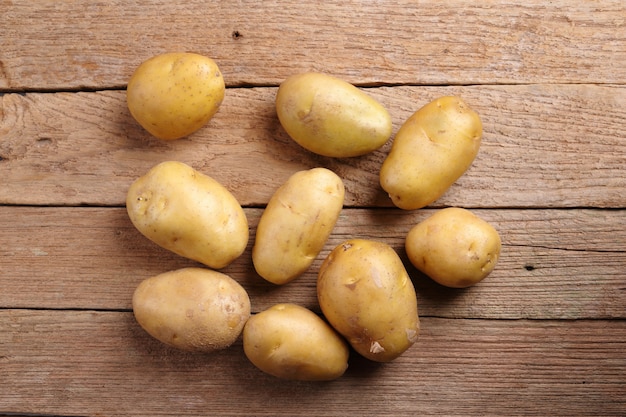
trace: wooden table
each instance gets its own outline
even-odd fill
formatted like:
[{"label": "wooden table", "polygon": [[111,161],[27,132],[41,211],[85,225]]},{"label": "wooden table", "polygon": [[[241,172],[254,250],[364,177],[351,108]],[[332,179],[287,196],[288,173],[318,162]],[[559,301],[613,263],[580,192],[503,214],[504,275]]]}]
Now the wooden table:
[{"label": "wooden table", "polygon": [[[45,416],[370,415],[450,415],[625,416],[626,410],[626,6],[622,0],[574,1],[340,1],[305,4],[299,1],[52,1],[0,0],[0,414]],[[159,161],[180,160],[222,182],[240,200],[250,220],[251,240],[245,255],[224,270],[249,290],[254,313],[280,302],[295,302],[319,312],[315,294],[316,270],[329,250],[346,238],[363,237],[389,242],[406,262],[403,240],[410,227],[446,205],[466,207],[493,224],[501,234],[504,250],[495,271],[484,282],[463,291],[440,287],[407,265],[418,294],[422,331],[418,343],[393,363],[375,364],[352,354],[347,374],[332,383],[286,382],[261,373],[245,358],[240,341],[227,350],[208,355],[178,352],[149,337],[134,320],[130,300],[137,283],[157,273],[195,264],[154,246],[134,229],[123,206],[128,185]],[[346,159],[323,158],[301,149],[282,131],[273,106],[278,84],[289,75],[304,71],[326,72],[360,86],[390,109],[395,131],[409,115],[438,95],[459,94],[480,114],[484,124],[483,145],[472,167],[445,195],[428,208],[409,212],[394,208],[378,184],[378,169],[392,142],[370,155]],[[268,284],[255,274],[249,252],[260,213],[275,189],[295,171],[317,166],[329,167],[344,179],[348,195],[339,222],[321,255],[305,275],[282,288]],[[222,69],[228,88],[220,111],[202,130],[185,139],[168,143],[151,137],[128,115],[124,86],[138,64],[157,53],[183,50],[211,56]]]}]

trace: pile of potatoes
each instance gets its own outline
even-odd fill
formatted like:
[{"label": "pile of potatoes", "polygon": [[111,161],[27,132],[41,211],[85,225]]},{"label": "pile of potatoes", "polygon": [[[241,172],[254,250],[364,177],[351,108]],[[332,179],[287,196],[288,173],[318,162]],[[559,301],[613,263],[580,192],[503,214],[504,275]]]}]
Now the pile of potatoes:
[{"label": "pile of potatoes", "polygon": [[[416,292],[402,260],[393,248],[375,240],[354,238],[337,245],[324,259],[318,271],[317,296],[322,315],[287,301],[253,315],[247,291],[231,277],[218,271],[243,255],[249,241],[249,227],[244,210],[234,196],[220,183],[180,161],[168,161],[158,164],[133,183],[128,190],[126,205],[131,222],[145,237],[164,248],[205,265],[166,272],[140,282],[131,299],[137,322],[154,338],[179,349],[208,352],[226,348],[242,336],[245,355],[258,369],[280,378],[300,380],[331,380],[342,376],[347,368],[350,349],[375,362],[389,362],[401,355],[417,341],[420,328]],[[380,184],[396,207],[406,210],[420,209],[437,200],[471,165],[478,152],[483,130],[480,118],[460,97],[440,97],[416,111],[399,129],[380,171]],[[342,80],[320,73],[307,73],[290,76],[279,87],[276,97],[276,114],[287,134],[307,151],[330,157],[343,158],[367,154],[382,147],[392,137],[391,117],[385,108],[362,90]],[[276,285],[287,285],[308,270],[328,240],[343,208],[345,189],[342,179],[329,169],[319,167],[296,172],[275,191],[262,214],[257,227],[251,257],[258,276]],[[153,57],[139,66],[128,83],[127,102],[130,113],[152,136],[171,141],[191,134],[203,126],[218,110],[226,92],[222,74],[213,59],[192,53],[170,53]],[[440,210],[406,232],[405,249],[411,264],[441,285],[459,288],[473,285],[486,277],[494,268],[502,248],[498,232],[489,224],[464,208],[451,207]]]}]

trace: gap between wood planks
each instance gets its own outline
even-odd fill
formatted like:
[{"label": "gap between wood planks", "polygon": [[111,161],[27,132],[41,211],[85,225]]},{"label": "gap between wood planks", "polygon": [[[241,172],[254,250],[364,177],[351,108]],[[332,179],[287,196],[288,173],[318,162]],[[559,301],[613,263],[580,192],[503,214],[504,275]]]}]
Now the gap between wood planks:
[{"label": "gap between wood planks", "polygon": [[[538,83],[534,82],[500,83],[496,82],[492,83],[443,83],[439,84],[431,83],[406,83],[382,82],[372,82],[352,83],[357,87],[365,89],[372,89],[386,87],[419,87],[423,88],[428,87],[438,88],[445,87],[471,87],[516,86],[550,85],[555,86],[561,85],[566,86],[583,86],[587,85],[594,86],[613,86],[620,87],[624,84],[606,83],[570,82],[546,82]],[[21,95],[32,94],[78,93],[90,93],[112,91],[124,91],[128,87],[125,85],[114,85],[94,88],[85,87],[67,88],[50,88],[0,89],[0,96],[7,94],[17,94]],[[243,82],[231,84],[226,86],[227,90],[247,89],[258,88],[277,88],[281,84],[269,83],[261,83]]]}]

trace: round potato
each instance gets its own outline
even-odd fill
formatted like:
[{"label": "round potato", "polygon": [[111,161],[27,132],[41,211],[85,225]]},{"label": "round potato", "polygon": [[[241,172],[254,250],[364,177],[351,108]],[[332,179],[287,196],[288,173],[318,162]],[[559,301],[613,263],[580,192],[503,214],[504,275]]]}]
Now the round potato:
[{"label": "round potato", "polygon": [[406,252],[411,263],[418,269],[438,283],[447,287],[462,288],[476,284],[490,274],[494,268],[499,258],[501,250],[501,238],[494,227],[468,210],[454,207],[440,210],[425,220],[414,226],[407,235],[405,243]]},{"label": "round potato", "polygon": [[155,137],[166,140],[178,139],[191,134],[205,125],[219,109],[225,94],[225,85],[223,77],[216,63],[210,58],[192,53],[177,52],[158,55],[143,62],[132,75],[127,86],[127,104],[131,114],[139,124]]},{"label": "round potato", "polygon": [[140,283],[133,295],[132,302],[133,310],[136,320],[147,333],[166,344],[183,350],[194,351],[214,351],[228,347],[239,337],[247,320],[250,316],[250,301],[247,293],[243,287],[230,277],[220,272],[199,268],[186,268],[167,272],[147,279]]},{"label": "round potato", "polygon": [[393,203],[400,208],[410,210],[424,207],[441,197],[449,188],[470,166],[478,153],[482,136],[482,123],[478,115],[460,97],[448,96],[436,99],[415,112],[401,127],[394,138],[391,150],[381,167],[380,174],[380,186],[388,193]]},{"label": "round potato", "polygon": [[392,122],[388,111],[377,101],[355,86],[345,81],[325,74],[310,72],[291,76],[281,83],[276,98],[276,109],[279,120],[284,129],[294,141],[306,149],[320,155],[332,157],[350,157],[362,155],[374,151],[386,143],[392,132]]},{"label": "round potato", "polygon": [[348,366],[349,349],[345,341],[321,318],[311,311],[298,305],[286,303],[273,306],[251,317],[246,324],[243,331],[243,345],[245,354],[254,365],[266,373],[280,378],[292,380],[323,381],[339,378],[345,371]]},{"label": "round potato", "polygon": [[358,353],[371,360],[381,362],[388,362],[398,357],[416,342],[419,334],[419,323],[416,294],[409,276],[401,260],[393,248],[383,243],[364,239],[351,239],[337,246],[327,257],[320,268],[317,283],[318,301],[323,313],[331,325],[343,336]]},{"label": "round potato", "polygon": [[133,183],[128,190],[126,204],[128,214],[135,227],[146,237],[162,247],[184,257],[195,260],[215,269],[224,267],[240,256],[245,250],[249,237],[248,222],[244,211],[233,195],[217,181],[181,162],[167,161],[157,165]]},{"label": "round potato", "polygon": [[343,205],[345,190],[341,178],[327,168],[314,168],[309,170],[296,172],[274,193],[262,215],[257,226],[255,242],[252,252],[253,263],[257,273],[268,281],[277,284],[284,284],[291,281],[305,272],[316,258],[327,240],[337,221]]}]

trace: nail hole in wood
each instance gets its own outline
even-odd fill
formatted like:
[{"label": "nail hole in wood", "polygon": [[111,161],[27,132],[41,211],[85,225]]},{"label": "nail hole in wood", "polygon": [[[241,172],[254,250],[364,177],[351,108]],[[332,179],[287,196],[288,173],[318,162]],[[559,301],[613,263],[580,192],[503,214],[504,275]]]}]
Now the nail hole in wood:
[{"label": "nail hole in wood", "polygon": [[52,139],[47,137],[41,137],[37,139],[37,143],[43,145],[50,144],[52,141]]}]

